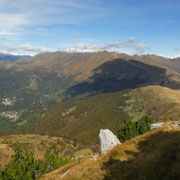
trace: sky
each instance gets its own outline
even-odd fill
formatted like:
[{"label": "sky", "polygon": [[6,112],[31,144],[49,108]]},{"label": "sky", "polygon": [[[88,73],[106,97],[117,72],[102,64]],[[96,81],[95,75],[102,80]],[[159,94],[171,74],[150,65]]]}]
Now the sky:
[{"label": "sky", "polygon": [[0,52],[5,53],[9,53],[19,55],[34,55],[42,52],[53,51],[76,51],[85,52],[89,51],[93,52],[106,50],[111,51],[116,51],[131,54],[155,54],[170,57],[176,57],[180,56],[180,0],[95,0],[0,0]]}]

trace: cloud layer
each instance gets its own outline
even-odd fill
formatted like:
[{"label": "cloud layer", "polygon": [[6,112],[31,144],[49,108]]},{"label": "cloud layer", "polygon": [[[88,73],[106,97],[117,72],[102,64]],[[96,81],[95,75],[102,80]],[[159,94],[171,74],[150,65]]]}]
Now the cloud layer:
[{"label": "cloud layer", "polygon": [[49,50],[45,47],[37,47],[32,45],[28,43],[26,44],[14,46],[9,46],[2,44],[0,44],[0,52],[5,53],[9,53],[15,55],[30,55],[32,56],[39,53],[43,52],[47,52]]},{"label": "cloud layer", "polygon": [[[168,0],[168,4],[162,0],[158,2],[154,0],[146,1],[141,0],[132,2],[120,0],[109,1],[97,0],[0,0],[0,51],[16,54],[28,54],[32,55],[46,51],[58,50],[58,47],[62,46],[61,50],[86,52],[91,50],[91,52],[104,50],[124,52],[132,54],[133,53],[142,54],[151,51],[151,53],[173,55],[180,52],[178,49],[174,49],[174,47],[179,47],[179,43],[178,38],[172,38],[172,43],[162,43],[166,39],[171,39],[172,35],[178,37],[179,21],[179,4],[177,0],[172,3]],[[142,43],[140,39],[142,39],[151,44],[151,49],[146,43]],[[63,44],[71,44],[68,46],[63,47]],[[128,39],[124,42],[121,42],[124,38]],[[79,35],[73,37],[74,33]],[[129,37],[130,35],[139,37]],[[44,44],[50,44],[48,46]]]},{"label": "cloud layer", "polygon": [[[26,30],[29,31],[29,27],[41,26],[46,25],[46,26],[56,24],[73,24],[82,23],[84,19],[93,18],[95,15],[98,16],[97,11],[96,4],[98,0],[95,1],[93,0],[40,0],[0,0],[0,25],[1,23],[0,32],[0,38],[5,37],[9,38],[13,36],[17,36],[24,33]],[[90,13],[86,16],[84,16],[84,13],[93,11],[95,13]]]},{"label": "cloud layer", "polygon": [[63,49],[61,49],[69,52],[93,52],[106,50],[108,51],[112,51],[123,52],[131,54],[143,54],[147,52],[151,48],[147,45],[142,43],[136,43],[139,41],[136,38],[132,37],[127,40],[129,41],[123,42],[110,42],[103,45],[88,43],[81,42],[79,43],[74,44],[72,47]]}]

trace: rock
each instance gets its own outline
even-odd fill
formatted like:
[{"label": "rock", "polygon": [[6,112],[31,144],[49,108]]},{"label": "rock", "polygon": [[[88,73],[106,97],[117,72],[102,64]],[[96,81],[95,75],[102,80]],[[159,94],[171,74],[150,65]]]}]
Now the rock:
[{"label": "rock", "polygon": [[100,130],[99,136],[101,147],[101,152],[102,154],[106,154],[107,151],[111,149],[115,146],[119,144],[121,144],[119,140],[110,130],[106,129],[104,130]]},{"label": "rock", "polygon": [[180,122],[174,122],[174,126],[177,128],[180,128]]},{"label": "rock", "polygon": [[94,155],[94,157],[93,155],[91,159],[90,157],[90,160],[95,160],[96,161],[99,156],[98,155]]},{"label": "rock", "polygon": [[64,177],[69,173],[71,169],[68,170],[63,174],[60,176],[60,179]]},{"label": "rock", "polygon": [[149,128],[151,129],[149,130],[151,130],[163,127],[164,123],[154,123],[156,124],[151,124]]}]

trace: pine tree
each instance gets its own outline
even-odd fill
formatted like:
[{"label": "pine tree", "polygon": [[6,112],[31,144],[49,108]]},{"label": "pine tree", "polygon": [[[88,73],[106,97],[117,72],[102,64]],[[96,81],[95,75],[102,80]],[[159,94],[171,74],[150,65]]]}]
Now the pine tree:
[{"label": "pine tree", "polygon": [[149,128],[150,124],[152,124],[154,120],[153,119],[152,117],[148,116],[143,116],[145,117],[141,120],[144,121],[140,123],[140,121],[135,122],[129,121],[127,121],[125,125],[121,125],[123,126],[119,129],[118,134],[118,138],[119,138],[121,142],[123,142],[132,138],[139,135],[140,134],[147,133],[145,132],[149,131]]}]

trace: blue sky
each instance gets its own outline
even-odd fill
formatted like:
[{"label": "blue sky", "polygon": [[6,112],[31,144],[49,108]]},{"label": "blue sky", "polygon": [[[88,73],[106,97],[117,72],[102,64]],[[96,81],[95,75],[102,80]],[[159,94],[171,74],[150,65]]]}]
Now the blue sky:
[{"label": "blue sky", "polygon": [[75,51],[80,51],[84,52],[89,51],[94,51],[105,50],[123,52],[131,54],[156,54],[171,57],[180,56],[180,0],[95,0],[12,0],[0,0],[0,52],[4,52],[16,54],[28,54],[33,55],[41,52],[62,50]]}]

